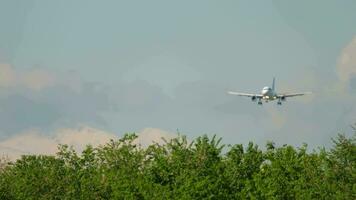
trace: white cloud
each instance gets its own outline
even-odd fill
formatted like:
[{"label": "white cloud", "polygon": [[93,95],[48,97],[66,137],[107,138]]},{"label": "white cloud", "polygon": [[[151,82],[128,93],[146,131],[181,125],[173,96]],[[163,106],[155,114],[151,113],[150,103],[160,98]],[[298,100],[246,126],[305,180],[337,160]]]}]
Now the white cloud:
[{"label": "white cloud", "polygon": [[[35,130],[28,131],[0,142],[0,153],[12,159],[16,159],[23,155],[31,154],[54,155],[57,151],[58,144],[66,144],[73,147],[77,152],[81,152],[85,147],[87,145],[97,146],[102,145],[110,141],[110,139],[118,139],[118,136],[112,133],[86,126],[72,129],[68,128],[57,130],[52,137],[41,134],[39,131]],[[145,147],[155,142],[162,144],[164,142],[162,138],[169,140],[177,136],[170,133],[159,129],[151,128],[147,128],[137,133],[139,137],[138,137],[135,142]]]},{"label": "white cloud", "polygon": [[47,71],[40,69],[35,69],[28,72],[24,73],[20,80],[24,86],[30,89],[35,90],[40,90],[53,85],[55,80],[54,75],[53,75]]},{"label": "white cloud", "polygon": [[23,71],[17,70],[10,65],[8,64],[1,64],[0,62],[0,86],[5,87],[10,87],[19,86],[27,88],[34,90],[40,90],[50,86],[52,86],[55,81],[55,77],[48,71],[41,69],[34,69],[27,71]]},{"label": "white cloud", "polygon": [[16,73],[12,67],[8,64],[0,64],[0,86],[3,87],[9,87],[14,86],[16,85],[16,81],[17,77],[16,78]]},{"label": "white cloud", "polygon": [[341,53],[338,63],[337,68],[338,75],[340,80],[343,82],[348,82],[351,78],[351,77],[356,75],[356,36],[354,36],[353,40],[345,47]]},{"label": "white cloud", "polygon": [[30,131],[13,137],[6,140],[0,142],[0,151],[1,153],[6,155],[10,157],[8,158],[14,159],[19,158],[21,155],[26,154],[53,154],[55,153],[57,148],[57,144],[53,138],[51,138],[44,136],[40,135],[37,131],[33,130],[35,131]]},{"label": "white cloud", "polygon": [[153,143],[164,144],[164,142],[163,138],[168,141],[178,136],[174,134],[160,129],[154,128],[147,128],[138,133],[138,137],[135,142],[142,145],[144,147],[145,147]]},{"label": "white cloud", "polygon": [[84,126],[77,129],[68,129],[70,128],[62,129],[58,130],[54,139],[57,144],[66,144],[72,146],[76,151],[80,152],[84,149],[86,145],[98,146],[99,145],[104,144],[112,139],[117,139],[118,137],[112,133],[97,129],[86,126]]}]

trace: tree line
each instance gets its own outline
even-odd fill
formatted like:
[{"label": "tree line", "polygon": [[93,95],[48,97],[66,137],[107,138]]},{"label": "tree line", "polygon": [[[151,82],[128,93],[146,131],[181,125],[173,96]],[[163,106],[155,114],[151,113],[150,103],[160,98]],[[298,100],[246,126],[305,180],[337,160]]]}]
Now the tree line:
[{"label": "tree line", "polygon": [[329,149],[308,150],[306,145],[297,148],[289,145],[277,146],[270,141],[263,150],[251,142],[246,146],[239,144],[226,146],[221,144],[221,139],[214,137],[203,136],[196,138],[193,142],[189,142],[185,136],[180,136],[163,144],[154,144],[146,148],[142,148],[133,141],[138,137],[134,134],[126,134],[123,138],[95,148],[88,146],[80,154],[67,145],[59,145],[56,156],[42,155],[26,155],[13,162],[0,161],[0,200],[15,199],[220,199],[356,199],[356,133],[351,138],[340,134],[333,141],[333,147]]}]

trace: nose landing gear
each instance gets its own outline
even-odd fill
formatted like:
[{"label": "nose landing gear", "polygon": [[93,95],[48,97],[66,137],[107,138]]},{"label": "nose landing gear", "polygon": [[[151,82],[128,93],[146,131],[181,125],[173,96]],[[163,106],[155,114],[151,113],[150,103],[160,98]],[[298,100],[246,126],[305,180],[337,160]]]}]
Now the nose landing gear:
[{"label": "nose landing gear", "polygon": [[282,105],[282,103],[283,102],[279,101],[278,100],[277,105]]}]

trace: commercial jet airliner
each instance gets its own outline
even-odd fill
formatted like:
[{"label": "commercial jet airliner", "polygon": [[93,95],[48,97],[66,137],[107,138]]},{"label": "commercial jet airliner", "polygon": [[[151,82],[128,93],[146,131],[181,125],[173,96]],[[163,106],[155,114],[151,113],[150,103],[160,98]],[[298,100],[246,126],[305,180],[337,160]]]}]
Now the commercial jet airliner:
[{"label": "commercial jet airliner", "polygon": [[307,94],[311,94],[311,92],[298,93],[294,93],[278,94],[275,90],[275,77],[273,80],[272,87],[269,87],[267,86],[263,88],[260,94],[256,94],[242,93],[238,92],[228,91],[228,94],[240,96],[243,96],[250,97],[252,101],[257,101],[258,99],[258,104],[261,105],[262,105],[262,101],[269,102],[269,101],[278,100],[277,104],[280,105],[282,105],[282,101],[285,101],[287,97],[289,97],[302,96]]}]

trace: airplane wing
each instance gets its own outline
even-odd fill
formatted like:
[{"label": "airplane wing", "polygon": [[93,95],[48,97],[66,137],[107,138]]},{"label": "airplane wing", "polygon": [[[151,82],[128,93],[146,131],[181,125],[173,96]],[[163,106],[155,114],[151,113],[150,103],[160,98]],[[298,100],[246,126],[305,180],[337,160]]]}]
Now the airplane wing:
[{"label": "airplane wing", "polygon": [[250,97],[254,97],[261,98],[264,97],[260,94],[256,94],[242,93],[238,92],[228,91],[227,93],[231,95],[243,96]]},{"label": "airplane wing", "polygon": [[306,92],[302,93],[290,93],[278,95],[279,99],[280,98],[290,97],[301,96],[309,94],[313,94],[310,92]]}]

